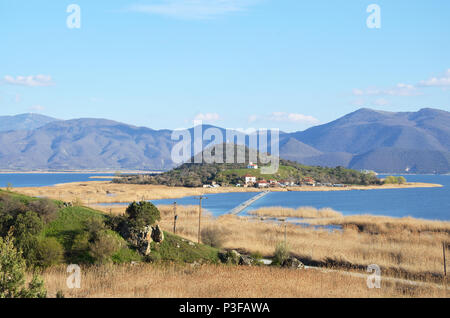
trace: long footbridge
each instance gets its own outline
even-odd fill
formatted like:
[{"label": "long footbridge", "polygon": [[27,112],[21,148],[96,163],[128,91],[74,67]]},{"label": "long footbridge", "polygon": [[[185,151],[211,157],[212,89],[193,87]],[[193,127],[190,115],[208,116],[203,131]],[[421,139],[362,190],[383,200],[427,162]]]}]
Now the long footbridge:
[{"label": "long footbridge", "polygon": [[262,198],[267,195],[270,191],[265,191],[260,193],[259,193],[255,196],[236,207],[229,212],[229,214],[237,215],[247,208],[252,204],[258,200]]}]

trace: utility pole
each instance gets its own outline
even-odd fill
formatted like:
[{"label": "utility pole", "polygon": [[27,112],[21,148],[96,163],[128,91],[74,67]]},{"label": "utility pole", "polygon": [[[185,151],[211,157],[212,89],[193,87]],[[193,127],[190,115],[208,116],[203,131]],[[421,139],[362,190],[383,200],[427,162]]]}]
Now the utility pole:
[{"label": "utility pole", "polygon": [[173,231],[175,235],[176,233],[176,223],[178,216],[176,212],[177,204],[175,201],[173,205],[174,211],[174,222]]},{"label": "utility pole", "polygon": [[446,253],[447,243],[445,242],[442,243],[443,247],[443,257],[444,275],[443,277],[444,283],[445,297],[447,297],[447,278],[446,261]]},{"label": "utility pole", "polygon": [[284,223],[285,231],[284,235],[285,233],[285,247],[287,250],[287,224],[285,219]]},{"label": "utility pole", "polygon": [[199,199],[199,217],[198,234],[198,242],[200,245],[201,237],[201,225],[202,207],[202,201],[203,199],[207,199],[208,198],[202,195],[201,195],[197,198]]}]

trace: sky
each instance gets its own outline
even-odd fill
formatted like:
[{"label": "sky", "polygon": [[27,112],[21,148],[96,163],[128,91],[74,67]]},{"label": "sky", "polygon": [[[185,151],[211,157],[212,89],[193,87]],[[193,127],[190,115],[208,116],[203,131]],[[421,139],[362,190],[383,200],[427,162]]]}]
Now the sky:
[{"label": "sky", "polygon": [[[105,118],[155,129],[191,127],[195,119],[226,128],[278,128],[285,131],[297,131],[328,122],[363,107],[389,111],[415,111],[427,107],[450,110],[450,0],[421,1],[391,0],[321,0],[309,1],[287,0],[119,0],[111,1],[89,0],[0,0],[0,116],[34,112],[62,119],[83,118]],[[80,8],[79,29],[74,11],[67,11],[73,3]],[[376,11],[366,12],[372,3],[378,6],[380,14],[373,16]]]}]

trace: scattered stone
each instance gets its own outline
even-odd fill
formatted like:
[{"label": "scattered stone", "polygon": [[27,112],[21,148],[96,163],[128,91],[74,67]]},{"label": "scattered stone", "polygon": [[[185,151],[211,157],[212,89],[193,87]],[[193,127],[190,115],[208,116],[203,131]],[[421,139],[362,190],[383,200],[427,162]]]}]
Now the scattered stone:
[{"label": "scattered stone", "polygon": [[239,259],[239,265],[244,266],[252,266],[254,263],[254,259],[252,257],[244,255],[241,255]]},{"label": "scattered stone", "polygon": [[187,243],[191,246],[195,246],[195,243],[191,242]]},{"label": "scattered stone", "polygon": [[282,268],[299,269],[303,269],[305,265],[296,258],[291,256],[284,261],[283,262],[281,266]]},{"label": "scattered stone", "polygon": [[241,255],[241,254],[234,250],[230,250],[232,251],[222,252],[218,254],[219,258],[222,262],[223,263],[228,264],[232,264],[237,265],[240,263]]}]

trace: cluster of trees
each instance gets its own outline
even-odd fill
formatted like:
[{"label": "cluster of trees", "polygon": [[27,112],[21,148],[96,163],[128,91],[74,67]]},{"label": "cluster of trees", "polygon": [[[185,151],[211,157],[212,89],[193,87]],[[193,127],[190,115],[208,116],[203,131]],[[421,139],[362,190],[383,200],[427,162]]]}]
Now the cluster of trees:
[{"label": "cluster of trees", "polygon": [[108,224],[110,228],[119,233],[122,237],[126,239],[130,237],[133,233],[137,233],[141,230],[146,226],[153,225],[161,219],[160,212],[155,205],[150,202],[144,201],[139,202],[134,202],[129,205],[126,210],[125,215],[116,216],[109,219]]},{"label": "cluster of trees", "polygon": [[[247,164],[196,164],[188,163],[165,173],[154,175],[132,175],[114,179],[113,182],[118,183],[149,184],[173,186],[196,187],[200,187],[205,184],[210,184],[213,182],[224,185],[232,185],[244,182],[243,174],[234,173],[222,173],[228,170],[246,169]],[[289,171],[288,175],[274,174],[276,175],[265,176],[266,179],[287,180],[297,183],[301,183],[305,178],[312,178],[317,182],[323,183],[364,185],[381,184],[381,182],[373,173],[365,173],[341,167],[332,168],[307,166],[285,160],[280,160],[280,166],[287,167],[284,171]]]},{"label": "cluster of trees", "polygon": [[44,237],[40,235],[45,225],[51,222],[57,217],[58,207],[51,200],[45,199],[40,199],[29,202],[23,201],[6,194],[0,194],[0,237],[5,238],[9,236],[14,238],[13,242],[16,249],[21,251],[28,267],[46,267],[58,263],[62,260],[64,250],[60,243],[53,237]]},{"label": "cluster of trees", "polygon": [[401,176],[397,177],[393,176],[389,176],[385,178],[384,183],[387,184],[405,184],[407,182],[405,177]]}]

